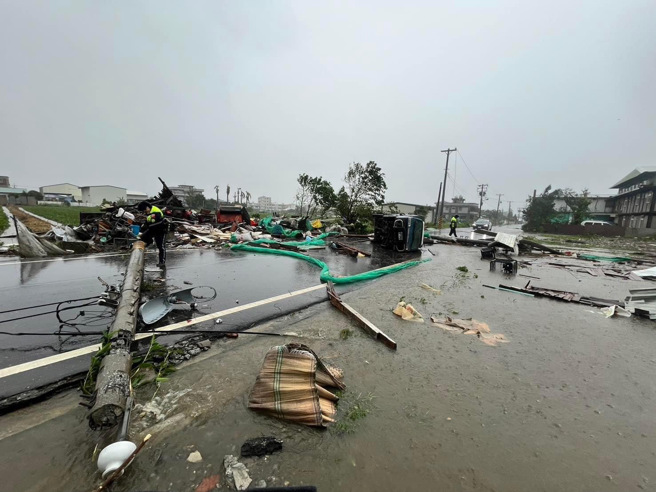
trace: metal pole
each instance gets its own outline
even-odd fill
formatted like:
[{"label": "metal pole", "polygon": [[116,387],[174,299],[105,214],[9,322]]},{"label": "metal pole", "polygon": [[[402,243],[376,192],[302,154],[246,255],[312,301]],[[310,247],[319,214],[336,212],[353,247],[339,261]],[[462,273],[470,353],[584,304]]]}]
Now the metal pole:
[{"label": "metal pole", "polygon": [[98,373],[96,382],[94,404],[90,411],[89,418],[91,427],[111,427],[121,422],[126,408],[127,399],[131,393],[131,385],[130,376],[132,364],[132,357],[130,349],[136,329],[138,310],[140,299],[140,290],[143,277],[145,242],[138,241],[133,244],[133,250],[128,264],[114,321],[109,332],[113,334],[109,353],[104,358]]},{"label": "metal pole", "polygon": [[456,148],[452,149],[448,149],[440,151],[447,154],[444,178],[443,184],[444,183],[441,202],[439,218],[439,223],[438,227],[441,229],[442,218],[444,207],[445,197],[446,193],[445,193],[447,181],[447,176],[449,160],[450,153],[455,151],[458,149]]}]

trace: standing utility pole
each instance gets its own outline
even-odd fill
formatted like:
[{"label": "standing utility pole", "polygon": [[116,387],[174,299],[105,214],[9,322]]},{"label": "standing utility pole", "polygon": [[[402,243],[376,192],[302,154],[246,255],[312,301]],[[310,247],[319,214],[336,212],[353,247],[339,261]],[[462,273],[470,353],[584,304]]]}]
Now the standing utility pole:
[{"label": "standing utility pole", "polygon": [[482,215],[482,207],[483,201],[486,195],[488,185],[486,184],[482,184],[477,186],[479,197],[480,195],[479,212],[479,219]]},{"label": "standing utility pole", "polygon": [[511,209],[511,204],[513,203],[512,201],[508,201],[509,208],[508,209],[508,221],[510,221]]},{"label": "standing utility pole", "polygon": [[439,224],[438,226],[441,230],[441,225],[444,206],[445,198],[445,194],[447,180],[447,176],[449,160],[450,153],[457,151],[457,147],[453,149],[448,149],[440,151],[447,154],[446,159],[446,164],[443,185],[443,189],[439,217]]},{"label": "standing utility pole", "polygon": [[497,194],[498,198],[498,202],[496,214],[497,225],[499,225],[500,221],[499,220],[499,211],[501,200],[501,196],[502,198],[503,194]]}]

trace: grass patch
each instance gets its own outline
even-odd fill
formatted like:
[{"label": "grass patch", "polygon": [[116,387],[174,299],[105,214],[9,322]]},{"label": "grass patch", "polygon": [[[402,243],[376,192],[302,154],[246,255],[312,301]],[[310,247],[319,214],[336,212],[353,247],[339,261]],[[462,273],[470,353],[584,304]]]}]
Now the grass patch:
[{"label": "grass patch", "polygon": [[346,340],[351,337],[353,336],[354,332],[351,330],[347,328],[341,330],[339,335],[341,340]]},{"label": "grass patch", "polygon": [[[340,408],[346,407],[345,413],[339,420],[335,426],[336,431],[341,434],[349,434],[354,432],[360,420],[365,418],[371,411],[373,407],[373,403],[374,395],[370,393],[366,395],[360,394],[349,402],[348,395],[340,404]],[[339,396],[342,397],[341,393]]]},{"label": "grass patch", "polygon": [[4,232],[9,226],[9,222],[8,218],[2,209],[0,207],[0,234]]},{"label": "grass patch", "polygon": [[97,213],[101,210],[97,207],[84,207],[56,206],[40,205],[38,206],[23,206],[22,208],[25,210],[40,216],[60,223],[66,225],[75,226],[80,225],[79,214],[80,212],[87,213]]},{"label": "grass patch", "polygon": [[466,273],[469,271],[467,267],[465,266],[460,266],[456,268],[456,269],[461,272]]}]

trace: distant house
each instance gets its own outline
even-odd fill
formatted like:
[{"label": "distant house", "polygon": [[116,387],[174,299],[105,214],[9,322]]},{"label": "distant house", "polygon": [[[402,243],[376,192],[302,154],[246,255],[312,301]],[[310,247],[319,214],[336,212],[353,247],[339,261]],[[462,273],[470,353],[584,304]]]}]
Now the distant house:
[{"label": "distant house", "polygon": [[434,219],[434,207],[427,205],[414,204],[403,202],[391,202],[383,205],[382,210],[383,213],[397,213],[409,215],[417,215],[425,218],[426,221],[432,222]]},{"label": "distant house", "polygon": [[9,177],[7,176],[0,176],[0,187],[5,188],[9,188],[10,186]]},{"label": "distant house", "polygon": [[87,186],[81,187],[82,202],[89,206],[97,206],[102,205],[103,201],[112,203],[113,202],[127,202],[127,190],[124,188],[108,185],[102,185],[98,186]]},{"label": "distant house", "polygon": [[[23,203],[20,199],[23,195],[27,193],[27,189],[19,188],[4,187],[0,187],[0,205],[12,205],[29,204],[27,203]],[[34,199],[34,204],[36,204],[36,199]]]},{"label": "distant house", "polygon": [[656,208],[656,167],[641,167],[635,169],[611,187],[618,190],[617,196],[613,197],[615,221],[620,226],[636,229],[647,230],[653,229],[653,233],[656,233]]},{"label": "distant house", "polygon": [[139,191],[135,191],[127,190],[126,194],[126,198],[127,204],[132,205],[140,203],[140,202],[148,200],[148,195]]},{"label": "distant house", "polygon": [[69,195],[73,197],[76,201],[81,201],[82,197],[82,193],[80,187],[70,183],[63,183],[59,184],[41,186],[39,189],[40,193],[44,195]]},{"label": "distant house", "polygon": [[[590,201],[589,210],[587,218],[612,222],[614,217],[613,210],[615,197],[611,195],[590,195],[587,197]],[[554,209],[558,212],[566,213],[571,213],[571,209],[568,207],[563,198],[556,198],[554,201]]]},{"label": "distant house", "polygon": [[479,218],[479,203],[469,203],[463,202],[461,203],[446,203],[445,202],[442,217],[448,220],[453,216],[457,214],[459,217],[460,221],[473,222]]}]

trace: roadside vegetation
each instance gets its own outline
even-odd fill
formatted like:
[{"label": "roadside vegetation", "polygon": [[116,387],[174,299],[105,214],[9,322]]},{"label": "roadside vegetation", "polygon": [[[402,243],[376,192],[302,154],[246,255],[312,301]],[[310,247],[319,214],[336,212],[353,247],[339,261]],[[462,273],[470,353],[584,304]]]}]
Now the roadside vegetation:
[{"label": "roadside vegetation", "polygon": [[60,223],[66,225],[75,226],[80,225],[79,216],[80,212],[87,213],[99,212],[101,210],[97,207],[82,207],[60,206],[39,205],[37,206],[24,206],[20,208],[40,216]]},{"label": "roadside vegetation", "polygon": [[2,209],[0,207],[0,234],[2,233],[9,227],[9,223],[8,218]]}]

